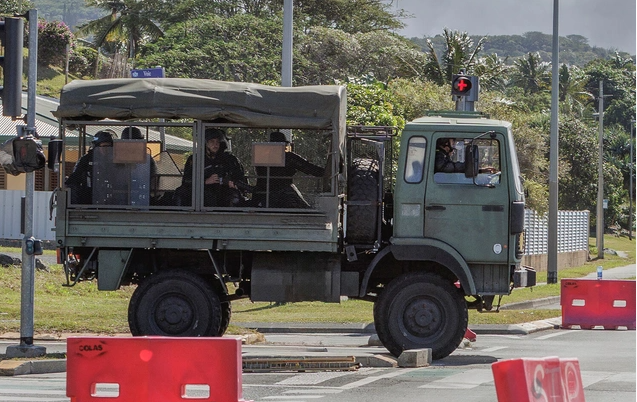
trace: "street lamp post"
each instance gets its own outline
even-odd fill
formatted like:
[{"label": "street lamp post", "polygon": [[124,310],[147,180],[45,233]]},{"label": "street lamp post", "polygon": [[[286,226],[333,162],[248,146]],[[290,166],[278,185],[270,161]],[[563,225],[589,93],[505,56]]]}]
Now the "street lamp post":
[{"label": "street lamp post", "polygon": [[629,135],[630,149],[630,158],[629,165],[630,169],[629,182],[629,214],[628,221],[629,239],[632,240],[632,226],[633,204],[633,179],[634,181],[633,172],[633,133],[635,126],[635,120],[631,120],[631,126]]},{"label": "street lamp post", "polygon": [[603,189],[604,184],[603,171],[603,113],[604,115],[603,106],[604,102],[603,87],[603,80],[599,80],[599,129],[598,158],[598,186],[597,209],[596,240],[596,244],[598,251],[598,258],[603,259],[604,257],[604,242],[603,238],[604,230]]}]

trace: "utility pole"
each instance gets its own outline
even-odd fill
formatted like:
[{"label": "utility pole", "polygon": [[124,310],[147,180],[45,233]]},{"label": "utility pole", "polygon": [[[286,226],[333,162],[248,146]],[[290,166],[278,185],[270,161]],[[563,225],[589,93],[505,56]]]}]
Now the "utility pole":
[{"label": "utility pole", "polygon": [[287,87],[292,87],[292,66],[293,44],[293,0],[284,0],[284,12],[283,29],[282,52],[282,65],[281,78],[282,86]]},{"label": "utility pole", "polygon": [[603,110],[604,99],[603,90],[603,80],[600,80],[599,85],[599,129],[598,158],[598,186],[597,209],[596,240],[596,244],[598,251],[598,258],[603,259],[604,257],[604,241],[603,237],[604,231],[604,221],[603,198],[604,193],[603,188],[604,184],[603,171]]},{"label": "utility pole", "polygon": [[629,183],[629,215],[628,220],[629,240],[633,240],[632,233],[632,227],[633,219],[632,221],[633,209],[633,179],[634,181],[633,172],[634,167],[633,158],[633,132],[635,128],[635,120],[631,120],[630,137],[629,136],[630,146],[630,160],[629,164],[630,168]]},{"label": "utility pole", "polygon": [[[34,330],[35,254],[27,252],[27,242],[33,239],[33,209],[35,173],[30,171],[26,175],[25,198],[24,240],[22,246],[21,298],[20,345],[9,345],[6,351],[7,357],[38,357],[46,354],[46,347],[33,345],[33,338]],[[28,80],[27,127],[22,131],[37,138],[35,127],[36,105],[37,63],[37,51],[31,51],[28,57]],[[27,12],[29,39],[29,49],[38,49],[38,25],[37,10],[33,9]]]},{"label": "utility pole", "polygon": [[558,33],[559,17],[559,0],[554,0],[553,23],[552,62],[551,118],[550,145],[549,198],[548,235],[548,250],[547,283],[552,284],[557,283],[558,260],[557,256],[558,252],[558,172],[559,150],[558,114],[559,104],[559,37]]}]

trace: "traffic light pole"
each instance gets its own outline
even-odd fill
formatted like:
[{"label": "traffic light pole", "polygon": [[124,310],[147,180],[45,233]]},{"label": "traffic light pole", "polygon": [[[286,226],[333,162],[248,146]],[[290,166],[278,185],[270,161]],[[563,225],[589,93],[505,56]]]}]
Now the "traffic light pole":
[{"label": "traffic light pole", "polygon": [[[33,208],[35,172],[26,173],[25,204],[25,219],[24,240],[22,246],[21,298],[20,344],[7,347],[6,353],[8,357],[37,357],[46,355],[46,347],[33,345],[34,328],[35,255],[27,252],[26,243],[33,235]],[[28,11],[27,17],[29,25],[29,49],[33,50],[29,52],[28,81],[27,126],[23,133],[37,137],[35,126],[35,115],[37,72],[37,59],[38,39],[38,25],[37,10],[33,9]]]}]

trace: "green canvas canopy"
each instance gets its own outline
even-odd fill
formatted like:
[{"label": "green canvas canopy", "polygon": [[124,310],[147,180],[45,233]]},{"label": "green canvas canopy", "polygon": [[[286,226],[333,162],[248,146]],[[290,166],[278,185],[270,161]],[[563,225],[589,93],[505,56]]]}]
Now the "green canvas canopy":
[{"label": "green canvas canopy", "polygon": [[237,124],[249,127],[267,127],[313,129],[333,129],[345,126],[346,99],[345,87],[332,85],[293,87],[279,87],[248,83],[196,79],[159,78],[155,79],[109,79],[89,81],[74,80],[62,88],[59,108],[52,114],[61,119],[113,119],[122,120],[156,118],[177,119],[188,118]]}]

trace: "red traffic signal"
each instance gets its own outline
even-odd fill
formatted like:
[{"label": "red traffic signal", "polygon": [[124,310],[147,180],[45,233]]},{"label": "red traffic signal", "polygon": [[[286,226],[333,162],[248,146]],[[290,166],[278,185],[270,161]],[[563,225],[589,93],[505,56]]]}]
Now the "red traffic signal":
[{"label": "red traffic signal", "polygon": [[452,89],[451,94],[458,96],[468,96],[472,88],[472,82],[471,77],[464,75],[454,75],[452,82]]}]

